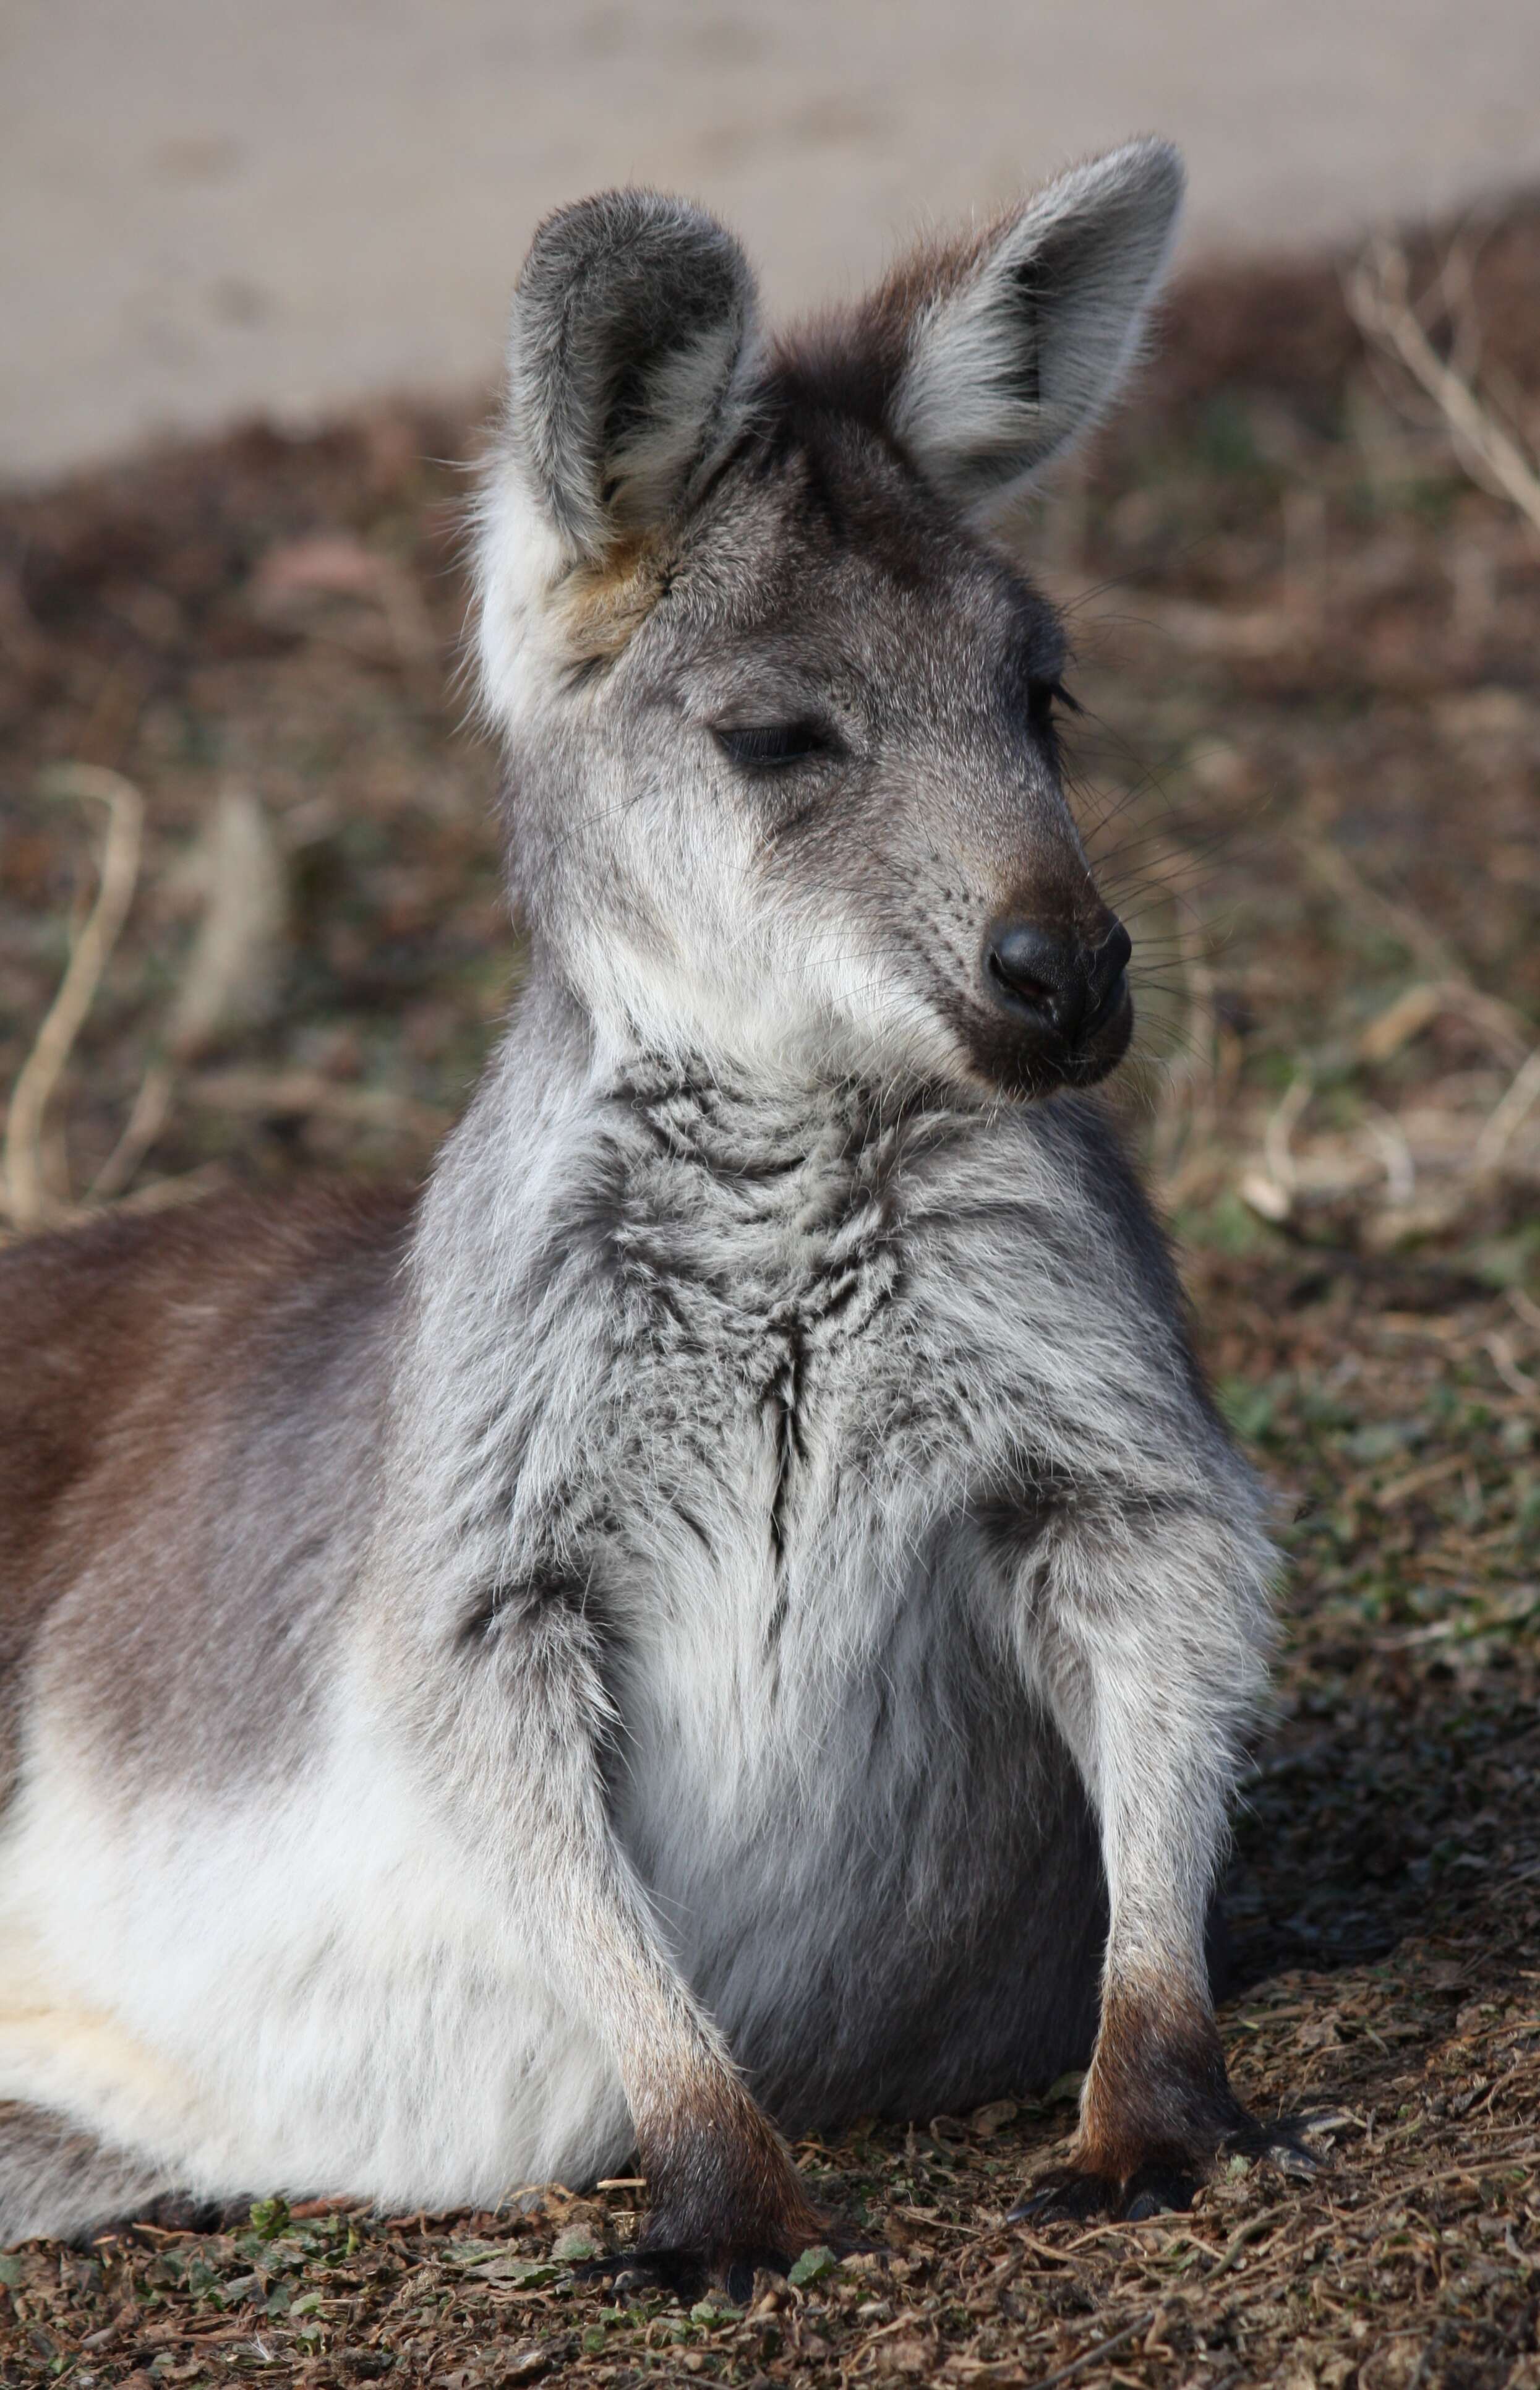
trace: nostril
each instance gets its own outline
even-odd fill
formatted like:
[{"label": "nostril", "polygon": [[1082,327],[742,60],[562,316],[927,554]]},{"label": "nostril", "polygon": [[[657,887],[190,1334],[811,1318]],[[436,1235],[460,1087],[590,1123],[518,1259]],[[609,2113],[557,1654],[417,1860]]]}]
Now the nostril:
[{"label": "nostril", "polygon": [[991,937],[985,961],[992,979],[1017,1001],[1053,1011],[1059,996],[1062,963],[1056,943],[1027,924],[1006,924]]},{"label": "nostril", "polygon": [[998,945],[992,945],[987,956],[987,969],[995,983],[1018,1000],[1050,1009],[1056,993],[1051,985],[1001,953]]},{"label": "nostril", "polygon": [[985,967],[996,1001],[1020,1019],[1058,1041],[1072,1042],[1080,1031],[1088,998],[1082,950],[1050,932],[1022,922],[1007,922],[992,932],[985,946]]}]

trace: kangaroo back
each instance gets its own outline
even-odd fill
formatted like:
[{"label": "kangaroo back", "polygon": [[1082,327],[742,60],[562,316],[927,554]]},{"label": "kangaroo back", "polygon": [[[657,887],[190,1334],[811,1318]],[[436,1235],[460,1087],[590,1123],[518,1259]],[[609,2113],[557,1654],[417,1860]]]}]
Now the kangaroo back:
[{"label": "kangaroo back", "polygon": [[212,1699],[232,1741],[204,1721],[198,1741],[210,1757],[279,1728],[295,1687],[275,1660],[288,1637],[295,1552],[337,1518],[338,1376],[350,1376],[343,1407],[382,1400],[382,1317],[414,1201],[408,1190],[338,1189],[267,1201],[234,1196],[160,1217],[118,1215],[0,1251],[0,1785],[11,1785],[32,1651],[40,1627],[61,1602],[79,1613],[56,1637],[53,1664],[100,1689],[94,1729],[103,1742],[134,1743],[152,1768],[178,1708]]}]

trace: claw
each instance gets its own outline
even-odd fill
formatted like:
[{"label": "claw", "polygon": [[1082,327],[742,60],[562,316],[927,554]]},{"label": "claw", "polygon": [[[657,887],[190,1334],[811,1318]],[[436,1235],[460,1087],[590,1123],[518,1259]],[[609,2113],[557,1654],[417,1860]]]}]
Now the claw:
[{"label": "claw", "polygon": [[1121,2217],[1130,2222],[1143,2221],[1161,2213],[1184,2212],[1191,2207],[1197,2186],[1194,2177],[1169,2167],[1155,2166],[1140,2169],[1123,2187]]},{"label": "claw", "polygon": [[1309,2127],[1309,2118],[1283,2120],[1272,2126],[1262,2128],[1255,2148],[1245,2148],[1242,2152],[1265,2161],[1289,2177],[1309,2180],[1329,2162],[1328,2153],[1311,2149],[1301,2136]]},{"label": "claw", "polygon": [[1308,2115],[1295,2115],[1265,2123],[1249,2118],[1225,2136],[1222,2145],[1224,2152],[1272,2164],[1287,2175],[1312,2177],[1328,2160],[1324,2153],[1311,2150],[1301,2137],[1313,2121]]},{"label": "claw", "polygon": [[651,2250],[635,2249],[616,2252],[583,2261],[572,2268],[576,2280],[592,2282],[608,2281],[622,2302],[658,2294],[672,2296],[684,2305],[693,2302],[705,2287],[709,2266],[705,2253],[683,2248],[660,2248]]},{"label": "claw", "polygon": [[[1007,2223],[1055,2220],[1084,2222],[1100,2216],[1126,2222],[1139,2222],[1161,2213],[1189,2209],[1199,2184],[1210,2170],[1210,2159],[1196,2152],[1189,2165],[1180,2152],[1139,2166],[1123,2180],[1071,2165],[1061,2166],[1041,2178],[1029,2194],[1007,2213]],[[1264,2124],[1249,2119],[1223,2136],[1221,2151],[1272,2164],[1287,2175],[1309,2178],[1327,2161],[1301,2139],[1301,2129],[1309,2127],[1307,2117]]]},{"label": "claw", "polygon": [[790,2261],[780,2253],[767,2250],[741,2252],[727,2262],[724,2273],[724,2283],[727,2297],[736,2306],[746,2306],[751,2303],[755,2277],[762,2270],[784,2277],[789,2272]]},{"label": "claw", "polygon": [[700,2296],[711,2280],[717,2280],[733,2304],[745,2306],[751,2300],[755,2274],[764,2271],[785,2276],[793,2259],[783,2252],[768,2246],[751,2246],[725,2251],[678,2245],[620,2251],[581,2262],[571,2269],[577,2281],[608,2281],[621,2300],[662,2294],[687,2305]]},{"label": "claw", "polygon": [[1028,2196],[1008,2212],[1007,2222],[1061,2220],[1084,2222],[1097,2215],[1113,2213],[1119,2198],[1119,2185],[1101,2177],[1065,2166],[1042,2179]]},{"label": "claw", "polygon": [[1097,2217],[1126,2222],[1140,2222],[1162,2213],[1189,2209],[1196,2186],[1189,2177],[1166,2167],[1140,2168],[1124,2182],[1068,2169],[1041,2186],[1009,2212],[1006,2221],[1060,2220],[1084,2223]]}]

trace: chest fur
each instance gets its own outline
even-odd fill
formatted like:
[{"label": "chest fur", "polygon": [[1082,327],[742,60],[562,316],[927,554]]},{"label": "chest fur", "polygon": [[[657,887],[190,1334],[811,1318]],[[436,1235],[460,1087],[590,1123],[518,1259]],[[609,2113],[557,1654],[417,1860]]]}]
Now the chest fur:
[{"label": "chest fur", "polygon": [[[458,1583],[578,1585],[613,1615],[623,1643],[669,1650],[669,1665],[736,1670],[797,1617],[807,1629],[799,1672],[881,1634],[893,1607],[984,1514],[1031,1513],[1080,1484],[1154,1489],[1187,1462],[1194,1422],[1160,1281],[1141,1285],[1136,1249],[1087,1165],[1079,1122],[916,1111],[883,1122],[827,1100],[802,1113],[697,1087],[584,1099],[507,1202],[467,1183],[464,1245],[424,1318],[425,1389],[404,1407],[438,1442],[420,1475],[439,1486],[424,1530]],[[441,1401],[443,1350],[456,1354],[453,1406]],[[438,1245],[456,1253],[453,1217]]]},{"label": "chest fur", "polygon": [[798,1124],[751,1138],[742,1119],[683,1120],[653,1112],[630,1150],[607,1244],[604,1286],[611,1343],[600,1451],[611,1505],[645,1544],[679,1523],[699,1547],[695,1568],[728,1564],[739,1587],[778,1588],[811,1567],[831,1577],[881,1565],[874,1542],[905,1539],[914,1509],[935,1503],[938,1476],[957,1459],[944,1429],[953,1407],[946,1370],[926,1366],[941,1341],[928,1330],[926,1279],[893,1166],[898,1137],[853,1137],[844,1123]]}]

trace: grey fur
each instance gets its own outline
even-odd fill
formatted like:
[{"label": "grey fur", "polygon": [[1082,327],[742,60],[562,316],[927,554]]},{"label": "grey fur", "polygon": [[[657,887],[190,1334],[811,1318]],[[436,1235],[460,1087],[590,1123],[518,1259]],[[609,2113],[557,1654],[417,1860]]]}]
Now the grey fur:
[{"label": "grey fur", "polygon": [[753,325],[752,280],[738,243],[713,221],[679,201],[622,190],[580,203],[549,218],[538,232],[520,278],[510,337],[507,440],[517,449],[559,530],[588,557],[600,557],[617,537],[680,501],[738,429],[728,394],[740,376]]},{"label": "grey fur", "polygon": [[1102,412],[1128,368],[1167,263],[1185,182],[1180,159],[1168,144],[1146,140],[1080,167],[1010,217],[982,243],[968,273],[915,323],[893,409],[894,422],[920,464],[953,500],[986,518]]},{"label": "grey fur", "polygon": [[170,2177],[135,2153],[112,2148],[62,2116],[40,2108],[6,2103],[0,2106],[0,2211],[9,2241],[19,2241],[66,2229],[78,2239],[96,2227],[144,2213],[175,2186]]},{"label": "grey fur", "polygon": [[[210,1483],[305,1554],[290,1592],[191,1517],[164,1518],[168,1616],[198,1587],[214,1639],[255,1590],[276,1619],[282,1699],[161,1648],[170,1747],[114,1728],[110,1670],[71,1667],[87,1593],[78,1586],[37,1638],[23,1782],[0,1874],[34,1971],[133,2047],[103,2088],[82,2060],[2,2063],[0,2093],[73,2088],[71,2114],[207,2197],[268,2178],[431,2204],[486,2199],[538,2169],[592,2178],[641,2141],[667,2232],[715,2261],[812,2230],[736,2072],[790,2126],[830,2126],[862,2109],[924,2114],[1051,2076],[1090,2051],[1107,1934],[1106,1992],[1208,2017],[1203,1933],[1240,1735],[1259,1683],[1269,1565],[1258,1492],[1203,1394],[1162,1240],[1092,1098],[1030,1102],[980,963],[990,922],[1023,912],[1094,940],[1105,917],[1063,796],[1041,705],[1064,655],[1052,610],[959,516],[975,467],[907,445],[905,376],[962,286],[956,263],[832,353],[753,348],[748,277],[727,236],[678,203],[623,194],[555,219],[539,237],[516,307],[509,422],[490,465],[479,541],[485,700],[507,744],[513,882],[533,939],[533,983],[420,1207],[400,1275],[360,1274],[344,1363],[322,1378],[301,1323],[260,1400],[237,1373]],[[1128,320],[1065,379],[1093,413],[1143,306],[1173,195],[1120,172],[1092,263]],[[787,772],[745,772],[717,734],[788,720],[816,725],[819,742]],[[68,2195],[0,2203],[0,2232],[75,2225]]]}]

